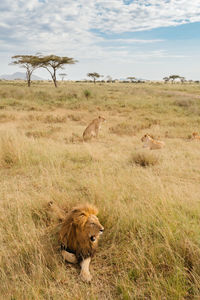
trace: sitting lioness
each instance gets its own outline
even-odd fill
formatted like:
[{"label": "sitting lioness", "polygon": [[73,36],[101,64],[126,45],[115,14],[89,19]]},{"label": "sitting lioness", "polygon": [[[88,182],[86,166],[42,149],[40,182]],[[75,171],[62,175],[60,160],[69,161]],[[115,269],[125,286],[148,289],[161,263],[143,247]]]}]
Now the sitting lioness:
[{"label": "sitting lioness", "polygon": [[197,132],[193,132],[192,135],[192,139],[199,140],[200,140],[200,134],[199,136]]},{"label": "sitting lioness", "polygon": [[60,237],[62,253],[63,258],[68,262],[75,264],[80,263],[81,268],[81,272],[80,274],[82,279],[87,282],[90,282],[92,277],[89,270],[89,266],[92,258],[98,245],[98,241],[101,234],[103,233],[104,229],[96,216],[98,212],[96,208],[89,205],[74,208],[68,213],[60,231]]},{"label": "sitting lioness", "polygon": [[143,147],[145,148],[147,147],[151,150],[160,149],[165,146],[165,143],[162,141],[154,140],[150,135],[146,134],[141,138],[142,143],[143,141],[144,143]]},{"label": "sitting lioness", "polygon": [[93,120],[87,127],[84,131],[83,134],[83,140],[85,141],[89,140],[93,137],[94,137],[98,138],[99,130],[101,127],[101,123],[105,122],[105,118],[104,118],[100,116],[99,117]]}]

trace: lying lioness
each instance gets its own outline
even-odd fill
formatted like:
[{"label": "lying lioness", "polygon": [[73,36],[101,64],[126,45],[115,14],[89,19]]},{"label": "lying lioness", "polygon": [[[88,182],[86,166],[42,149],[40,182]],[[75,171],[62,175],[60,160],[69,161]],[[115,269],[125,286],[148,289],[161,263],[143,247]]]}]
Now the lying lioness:
[{"label": "lying lioness", "polygon": [[143,147],[145,148],[147,147],[151,150],[160,149],[165,146],[165,143],[162,141],[154,140],[150,135],[146,134],[141,138],[142,143],[143,141],[144,143]]},{"label": "lying lioness", "polygon": [[192,135],[192,139],[199,140],[200,140],[200,134],[199,136],[197,132],[193,132]]}]

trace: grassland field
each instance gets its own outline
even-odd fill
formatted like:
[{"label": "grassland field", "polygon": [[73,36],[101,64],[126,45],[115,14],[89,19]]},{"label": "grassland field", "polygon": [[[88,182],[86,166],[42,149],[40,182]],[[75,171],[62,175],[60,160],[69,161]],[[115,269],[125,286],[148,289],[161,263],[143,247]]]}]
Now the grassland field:
[{"label": "grassland field", "polygon": [[[151,83],[139,84],[105,83],[101,84],[62,82],[56,90],[51,82],[33,83],[29,89],[24,82],[12,82],[0,81],[0,283],[0,299],[20,300],[102,299],[145,299],[165,300],[200,299],[200,141],[191,140],[191,132],[200,132],[200,84],[171,84]],[[48,201],[53,201],[61,207],[68,209],[80,203],[92,203],[98,207],[100,221],[105,228],[97,253],[91,264],[92,284],[87,284],[81,281],[79,276],[80,267],[64,263],[60,253],[57,237],[58,226],[56,218],[51,217],[46,209]],[[82,134],[86,126],[99,115],[105,117],[107,122],[103,124],[98,138],[86,143],[82,141]],[[165,149],[151,151],[142,147],[141,138],[146,132],[165,142]]]}]

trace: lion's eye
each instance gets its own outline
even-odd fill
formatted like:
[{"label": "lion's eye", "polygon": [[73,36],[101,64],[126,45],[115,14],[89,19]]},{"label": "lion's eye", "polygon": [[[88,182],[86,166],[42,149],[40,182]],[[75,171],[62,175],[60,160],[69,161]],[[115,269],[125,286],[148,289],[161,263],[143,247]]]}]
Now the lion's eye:
[{"label": "lion's eye", "polygon": [[95,236],[91,236],[90,238],[93,243],[96,239],[96,237]]}]

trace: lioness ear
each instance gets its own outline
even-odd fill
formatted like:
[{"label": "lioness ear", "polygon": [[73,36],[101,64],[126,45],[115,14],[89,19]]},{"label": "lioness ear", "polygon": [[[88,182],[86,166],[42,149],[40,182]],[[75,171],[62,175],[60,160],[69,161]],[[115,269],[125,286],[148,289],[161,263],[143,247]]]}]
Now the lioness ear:
[{"label": "lioness ear", "polygon": [[53,201],[49,201],[51,202],[48,202],[48,206],[51,207],[53,205]]}]

